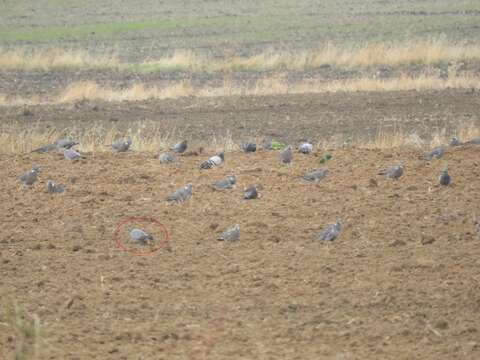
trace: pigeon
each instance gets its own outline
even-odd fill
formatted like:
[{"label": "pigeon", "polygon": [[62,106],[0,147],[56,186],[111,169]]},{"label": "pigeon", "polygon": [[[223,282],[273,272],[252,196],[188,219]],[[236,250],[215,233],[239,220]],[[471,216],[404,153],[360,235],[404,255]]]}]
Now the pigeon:
[{"label": "pigeon", "polygon": [[313,150],[313,146],[311,143],[307,142],[304,142],[299,145],[298,150],[301,153],[306,154],[310,154]]},{"label": "pigeon", "polygon": [[111,144],[112,149],[113,151],[118,153],[120,152],[124,152],[128,151],[132,143],[132,140],[130,139],[124,140],[126,139],[122,139]]},{"label": "pigeon", "polygon": [[301,178],[307,181],[318,181],[322,179],[327,176],[329,172],[328,169],[321,169],[310,172],[309,172],[303,175]]},{"label": "pigeon", "polygon": [[53,182],[54,181],[48,180],[47,185],[47,189],[49,193],[63,193],[65,192],[65,188],[62,186]]},{"label": "pigeon", "polygon": [[480,239],[480,218],[475,218],[474,220],[475,230],[478,238]]},{"label": "pigeon", "polygon": [[447,186],[449,185],[451,181],[451,177],[448,173],[448,169],[446,166],[445,168],[440,174],[438,180],[440,185]]},{"label": "pigeon", "polygon": [[59,139],[54,143],[58,149],[69,149],[74,146],[79,144],[79,143],[69,139]]},{"label": "pigeon", "polygon": [[477,139],[473,139],[465,143],[468,144],[480,145],[480,138],[475,138]]},{"label": "pigeon", "polygon": [[279,157],[281,162],[285,164],[291,164],[291,163],[293,159],[293,154],[292,149],[290,145],[288,145],[280,152]]},{"label": "pigeon", "polygon": [[444,147],[442,146],[432,149],[431,151],[424,155],[424,159],[429,161],[435,158],[435,159],[439,159],[443,156],[444,152]]},{"label": "pigeon", "polygon": [[43,146],[39,148],[35,149],[30,152],[34,153],[32,152],[41,153],[46,153],[59,148],[57,146],[56,144],[49,144],[44,146]]},{"label": "pigeon", "polygon": [[386,169],[381,171],[377,174],[382,175],[383,175],[388,178],[395,179],[396,179],[400,178],[403,174],[404,170],[404,166],[402,165],[393,165]]},{"label": "pigeon", "polygon": [[129,230],[129,235],[132,240],[137,243],[141,245],[146,245],[150,242],[154,240],[153,236],[147,233],[140,229],[136,228]]},{"label": "pigeon", "polygon": [[82,156],[76,151],[72,149],[65,149],[63,153],[65,158],[69,160],[78,160],[82,158]]},{"label": "pigeon", "polygon": [[173,163],[175,160],[173,156],[167,153],[163,153],[159,155],[159,162],[162,164]]},{"label": "pigeon", "polygon": [[236,180],[236,179],[235,175],[230,175],[225,179],[219,180],[213,183],[212,186],[214,189],[218,190],[222,190],[231,189],[235,186]]},{"label": "pigeon", "polygon": [[450,140],[449,145],[449,146],[453,147],[456,146],[460,146],[461,144],[461,143],[458,138],[454,137]]},{"label": "pigeon", "polygon": [[185,152],[188,146],[187,140],[180,141],[182,142],[177,143],[171,147],[170,146],[170,150],[176,151],[175,152],[180,154]]},{"label": "pigeon", "polygon": [[336,239],[340,234],[342,229],[342,225],[341,220],[337,220],[335,224],[330,224],[321,232],[315,238],[316,240],[325,241],[332,241]]},{"label": "pigeon", "polygon": [[254,199],[258,198],[258,192],[256,187],[254,186],[250,186],[252,187],[247,188],[244,193],[244,199],[250,200],[248,199]]},{"label": "pigeon", "polygon": [[25,186],[31,186],[36,182],[38,177],[38,173],[40,172],[40,167],[36,165],[34,165],[31,170],[26,173],[22,175],[18,178],[22,183]]},{"label": "pigeon", "polygon": [[175,203],[183,202],[190,198],[192,195],[193,187],[191,183],[188,183],[183,187],[177,190],[171,194],[166,197],[167,202],[177,202]]},{"label": "pigeon", "polygon": [[265,140],[262,144],[262,148],[266,150],[273,150],[273,147],[272,140]]},{"label": "pigeon", "polygon": [[240,234],[240,228],[239,224],[235,224],[234,226],[225,230],[222,234],[217,240],[222,241],[232,241],[239,240]]},{"label": "pigeon", "polygon": [[245,152],[255,152],[257,148],[256,143],[246,142],[241,144],[241,149]]},{"label": "pigeon", "polygon": [[224,160],[224,152],[222,152],[218,154],[211,157],[207,160],[203,162],[200,166],[201,169],[210,169],[221,164]]}]

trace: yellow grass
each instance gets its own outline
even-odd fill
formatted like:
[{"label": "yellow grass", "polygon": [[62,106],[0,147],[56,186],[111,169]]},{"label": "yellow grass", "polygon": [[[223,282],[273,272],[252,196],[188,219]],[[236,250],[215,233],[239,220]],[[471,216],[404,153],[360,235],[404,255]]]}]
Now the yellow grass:
[{"label": "yellow grass", "polygon": [[172,53],[156,59],[134,64],[120,62],[116,54],[92,54],[82,50],[69,50],[56,48],[46,49],[28,50],[20,48],[14,49],[0,49],[0,69],[40,69],[44,70],[69,67],[78,68],[95,68],[102,67],[136,71],[165,71],[177,69],[192,72],[208,72],[248,70],[304,70],[310,68],[317,68],[323,65],[331,65],[341,67],[396,66],[407,64],[412,64],[430,65],[442,62],[456,62],[476,60],[480,60],[480,46],[475,44],[451,43],[442,38],[418,40],[403,44],[383,43],[370,43],[353,46],[341,46],[330,43],[325,44],[316,49],[291,52],[268,49],[261,53],[250,56],[235,56],[229,55],[222,58],[215,58],[188,50],[176,50]]},{"label": "yellow grass", "polygon": [[283,76],[275,76],[258,79],[253,85],[236,84],[227,77],[222,86],[216,87],[207,86],[195,87],[187,80],[173,83],[163,87],[155,86],[147,86],[141,83],[135,84],[125,89],[117,89],[103,86],[91,81],[76,82],[70,85],[58,95],[43,99],[36,97],[29,98],[11,97],[0,94],[0,106],[8,106],[69,103],[85,100],[98,100],[111,102],[134,101],[142,101],[152,99],[173,99],[193,96],[197,97],[248,96],[280,95],[291,94],[309,94],[332,92],[354,92],[359,91],[374,92],[391,91],[461,89],[473,89],[480,90],[480,78],[466,75],[444,78],[434,75],[423,74],[415,77],[404,75],[399,77],[383,79],[373,78],[363,78],[323,82],[310,80],[288,83]]},{"label": "yellow grass", "polygon": [[0,49],[0,68],[6,70],[20,69],[27,70],[37,69],[48,70],[58,68],[74,67],[79,68],[96,68],[101,67],[105,68],[118,67],[120,63],[115,55],[105,55],[91,54],[82,50],[67,50],[56,48],[38,49],[34,50],[18,49],[14,49],[10,50]]}]

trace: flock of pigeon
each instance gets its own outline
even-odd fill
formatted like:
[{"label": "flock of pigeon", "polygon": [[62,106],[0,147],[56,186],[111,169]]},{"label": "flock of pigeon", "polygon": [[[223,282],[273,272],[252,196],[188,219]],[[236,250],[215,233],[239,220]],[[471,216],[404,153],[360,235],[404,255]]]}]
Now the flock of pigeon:
[{"label": "flock of pigeon", "polygon": [[[46,153],[52,151],[61,151],[66,159],[74,161],[84,158],[80,153],[73,149],[77,142],[67,139],[61,139],[53,143],[31,151],[38,153]],[[342,220],[338,218],[335,223],[327,225],[324,230],[314,237],[317,241],[333,241],[339,236],[342,230]],[[193,185],[189,183],[166,197],[166,201],[173,203],[180,203],[189,199],[193,192]],[[154,241],[153,236],[138,228],[133,228],[128,231],[130,237],[137,245],[147,245]],[[31,187],[36,182],[41,169],[38,165],[34,165],[32,169],[18,178],[24,186]],[[389,167],[377,173],[391,179],[398,179],[404,174],[404,165],[400,163]],[[240,225],[236,224],[225,230],[217,239],[223,241],[232,241],[240,239]],[[200,164],[200,169],[211,169],[223,163],[226,155],[222,152],[210,157]],[[236,182],[236,175],[230,175],[225,179],[219,180],[210,185],[217,190],[225,190],[233,188]],[[328,175],[328,169],[323,168],[304,174],[301,178],[307,181],[319,181]],[[293,160],[294,154],[292,146],[288,145],[279,152],[279,159],[281,163],[290,166]],[[110,145],[114,153],[128,152],[132,144],[131,139],[123,139]],[[423,160],[441,159],[447,146],[440,146],[433,149],[424,155]],[[452,180],[446,166],[440,173],[438,179],[439,185],[448,186]],[[48,193],[64,193],[66,188],[48,179],[47,188]],[[187,139],[174,145],[169,149],[178,154],[183,154],[188,148]],[[244,193],[244,199],[255,199],[260,196],[257,187],[253,186],[246,189]],[[164,164],[176,162],[175,157],[169,153],[163,153],[159,155],[159,162]],[[299,153],[310,154],[313,150],[313,145],[308,142],[302,142],[298,148]],[[241,149],[245,152],[253,152],[257,151],[257,145],[251,142],[241,143]],[[448,146],[459,146],[463,144],[456,138],[452,138]],[[272,140],[262,144],[264,149],[270,150],[274,149]],[[464,143],[480,145],[480,139],[475,139]],[[480,222],[476,221],[475,225],[480,234]]]}]

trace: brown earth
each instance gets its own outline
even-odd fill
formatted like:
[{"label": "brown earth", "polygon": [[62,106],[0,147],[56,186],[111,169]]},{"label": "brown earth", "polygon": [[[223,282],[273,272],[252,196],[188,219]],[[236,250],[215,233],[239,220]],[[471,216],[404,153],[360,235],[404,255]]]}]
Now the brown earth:
[{"label": "brown earth", "polygon": [[153,125],[161,133],[170,134],[174,137],[184,137],[194,142],[204,143],[215,137],[230,135],[236,141],[252,138],[271,137],[293,143],[308,137],[313,141],[331,141],[337,144],[344,141],[363,142],[373,140],[378,133],[414,133],[427,140],[434,134],[446,131],[446,136],[453,136],[458,129],[471,126],[480,127],[480,118],[478,110],[480,103],[479,92],[467,90],[419,91],[364,93],[345,93],[209,98],[184,98],[173,100],[112,103],[104,102],[82,102],[71,104],[45,106],[5,107],[0,114],[0,124],[3,131],[37,130],[43,132],[53,129],[67,129],[67,133],[88,130],[94,127],[106,129],[116,128],[120,131],[140,128],[146,124]]},{"label": "brown earth", "polygon": [[[451,147],[442,159],[429,162],[418,159],[420,153],[407,149],[382,151],[358,149],[335,150],[326,166],[331,174],[320,183],[307,183],[296,177],[319,166],[320,153],[309,156],[296,155],[292,169],[279,165],[276,152],[227,153],[225,165],[205,172],[197,168],[203,157],[183,157],[179,166],[161,166],[153,155],[133,153],[119,155],[89,154],[87,159],[73,164],[56,154],[0,155],[2,191],[0,195],[0,245],[1,269],[0,358],[12,358],[18,338],[5,316],[5,309],[14,301],[41,320],[42,330],[39,346],[39,359],[277,359],[363,359],[367,358],[390,359],[474,359],[480,357],[480,242],[472,218],[479,215],[480,146]],[[119,250],[111,239],[118,223],[129,216],[154,217],[171,231],[170,243],[151,255],[141,257]],[[344,218],[345,228],[340,237],[330,244],[313,241],[313,236],[338,217]],[[181,205],[167,205],[164,196],[189,181],[194,183],[194,197]],[[22,189],[15,178],[35,162],[43,167],[39,182],[31,189]],[[404,160],[407,173],[397,182],[375,175],[382,167]],[[237,188],[224,193],[211,190],[208,184],[231,173],[238,175]],[[241,239],[233,244],[215,240],[222,230],[238,222],[241,227]],[[261,199],[247,201],[242,199],[242,188],[252,184],[262,185]],[[435,184],[438,172],[447,162],[454,184],[442,188]],[[66,186],[66,194],[53,196],[46,192],[46,179],[52,179]],[[147,229],[160,238],[159,229],[151,226]]]}]

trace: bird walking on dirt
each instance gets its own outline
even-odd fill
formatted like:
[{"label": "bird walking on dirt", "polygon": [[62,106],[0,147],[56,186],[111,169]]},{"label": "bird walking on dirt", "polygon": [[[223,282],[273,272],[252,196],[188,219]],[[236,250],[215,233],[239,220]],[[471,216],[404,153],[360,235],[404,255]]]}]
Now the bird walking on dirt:
[{"label": "bird walking on dirt", "polygon": [[126,139],[119,140],[111,144],[111,147],[113,151],[118,153],[123,152],[127,152],[132,144],[132,140],[130,138],[125,140]]},{"label": "bird walking on dirt", "polygon": [[240,236],[240,228],[239,224],[235,224],[234,226],[227,229],[217,238],[217,240],[222,241],[234,241],[239,240]]},{"label": "bird walking on dirt", "polygon": [[279,157],[280,161],[284,164],[288,164],[289,165],[292,163],[293,159],[293,154],[292,147],[289,145],[288,145],[280,152]]},{"label": "bird walking on dirt", "polygon": [[249,152],[255,152],[257,148],[256,143],[249,142],[245,142],[241,144],[241,148],[244,152],[248,153]]},{"label": "bird walking on dirt", "polygon": [[449,146],[453,147],[458,146],[462,145],[461,144],[461,143],[457,137],[452,137],[449,143]]},{"label": "bird walking on dirt", "polygon": [[336,239],[340,234],[342,230],[342,223],[340,219],[338,219],[334,224],[330,224],[319,234],[315,237],[316,240],[323,241],[332,241]]},{"label": "bird walking on dirt", "polygon": [[25,186],[31,186],[37,181],[39,172],[40,172],[40,167],[36,165],[33,165],[31,170],[30,170],[22,175],[18,178],[21,183]]},{"label": "bird walking on dirt", "polygon": [[252,186],[248,188],[244,191],[244,199],[250,200],[251,199],[255,199],[259,197],[258,191],[256,187],[254,186]]},{"label": "bird walking on dirt", "polygon": [[78,160],[83,158],[81,154],[76,151],[72,149],[65,149],[63,152],[65,158],[69,160]]},{"label": "bird walking on dirt", "polygon": [[136,243],[140,245],[146,245],[153,241],[154,240],[153,236],[140,229],[136,228],[134,228],[129,231],[129,235],[132,240]]},{"label": "bird walking on dirt", "polygon": [[428,161],[432,160],[433,159],[440,159],[444,154],[444,150],[445,150],[443,146],[440,146],[433,149],[424,155],[424,159]]},{"label": "bird walking on dirt", "polygon": [[236,179],[235,175],[230,175],[225,179],[219,180],[215,182],[211,185],[214,189],[219,190],[224,190],[231,189],[235,186],[236,180]]},{"label": "bird walking on dirt", "polygon": [[171,194],[166,197],[167,202],[173,202],[178,203],[183,202],[189,199],[192,195],[193,191],[193,187],[191,183],[188,183],[183,187],[177,190]]},{"label": "bird walking on dirt", "polygon": [[59,139],[54,143],[57,147],[59,149],[69,149],[76,145],[80,144],[79,143],[69,139]]},{"label": "bird walking on dirt", "polygon": [[401,163],[400,165],[395,165],[391,166],[386,169],[381,171],[377,174],[382,175],[383,175],[388,178],[394,179],[398,179],[403,175],[404,171],[404,167]]},{"label": "bird walking on dirt", "polygon": [[446,166],[441,172],[438,179],[440,185],[447,186],[449,185],[451,181],[451,177],[448,172],[448,168]]},{"label": "bird walking on dirt", "polygon": [[207,160],[202,163],[201,162],[200,168],[203,169],[210,169],[214,167],[219,165],[224,162],[224,152],[222,152],[218,154],[211,157]]},{"label": "bird walking on dirt", "polygon": [[173,156],[167,153],[163,153],[159,155],[159,161],[162,165],[163,164],[173,163],[175,160]]},{"label": "bird walking on dirt", "polygon": [[48,193],[63,193],[65,192],[65,188],[62,186],[53,182],[52,180],[48,180],[47,185],[47,189]]},{"label": "bird walking on dirt", "polygon": [[298,150],[299,152],[305,154],[310,154],[313,150],[313,144],[312,144],[308,142],[303,142],[299,145]]},{"label": "bird walking on dirt", "polygon": [[188,144],[187,140],[180,141],[182,142],[177,143],[170,147],[170,150],[172,150],[176,152],[177,153],[181,154],[185,152],[188,146]]},{"label": "bird walking on dirt", "polygon": [[307,181],[319,181],[327,176],[329,172],[328,169],[321,169],[306,173],[301,177],[301,178]]}]

